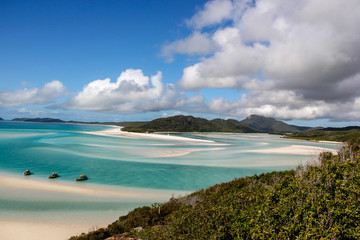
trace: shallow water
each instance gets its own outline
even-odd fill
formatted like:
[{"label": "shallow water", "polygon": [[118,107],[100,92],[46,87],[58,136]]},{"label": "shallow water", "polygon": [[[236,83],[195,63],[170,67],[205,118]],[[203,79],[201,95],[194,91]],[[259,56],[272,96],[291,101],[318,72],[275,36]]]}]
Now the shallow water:
[{"label": "shallow water", "polygon": [[[259,134],[201,133],[175,133],[170,135],[215,141],[211,143],[169,140],[137,139],[124,137],[99,136],[84,132],[106,130],[110,126],[75,124],[53,123],[33,123],[0,121],[0,173],[6,173],[26,179],[39,179],[49,182],[70,183],[76,186],[84,187],[93,184],[104,186],[126,187],[133,189],[155,189],[168,192],[170,197],[171,193],[189,192],[208,187],[218,183],[229,181],[235,178],[279,170],[291,169],[310,160],[316,158],[317,151],[307,155],[293,154],[267,154],[248,151],[252,150],[277,148],[295,145],[302,145],[338,149],[338,145],[326,143],[316,143],[304,141],[284,139],[277,135]],[[137,206],[151,204],[152,200],[139,198],[131,200],[108,199],[92,197],[75,198],[71,195],[57,193],[50,196],[45,192],[12,190],[0,187],[0,214],[3,219],[37,219],[44,222],[56,214],[58,220],[82,216],[87,219],[90,213],[91,217],[102,215],[114,218]],[[81,174],[87,174],[90,179],[86,182],[74,183],[74,178]],[[56,179],[46,179],[51,172],[58,172],[60,177]],[[34,174],[25,178],[22,174],[25,169],[30,169]],[[161,197],[161,201],[168,200]]]},{"label": "shallow water", "polygon": [[257,134],[179,133],[173,135],[210,140],[214,140],[216,144],[198,143],[144,139],[133,139],[122,137],[113,137],[99,136],[82,133],[86,131],[94,131],[105,130],[108,126],[74,124],[46,123],[0,122],[0,149],[1,155],[0,170],[21,175],[25,169],[30,169],[34,173],[31,178],[45,178],[52,172],[58,172],[61,177],[54,181],[71,181],[80,174],[88,174],[91,183],[132,187],[183,190],[195,190],[207,187],[217,183],[232,180],[233,178],[257,174],[268,171],[289,169],[314,157],[310,155],[282,154],[265,154],[245,151],[249,150],[282,147],[292,145],[303,145],[336,148],[338,145],[283,139],[276,135]]}]

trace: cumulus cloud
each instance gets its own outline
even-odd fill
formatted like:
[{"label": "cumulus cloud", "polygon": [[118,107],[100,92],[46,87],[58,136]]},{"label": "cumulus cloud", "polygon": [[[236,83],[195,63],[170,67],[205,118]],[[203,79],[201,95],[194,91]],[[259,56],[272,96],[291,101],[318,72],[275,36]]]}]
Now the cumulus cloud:
[{"label": "cumulus cloud", "polygon": [[[227,1],[212,0],[205,4],[204,8],[198,11],[188,22],[193,31],[199,34],[207,34],[207,42],[217,47],[212,49],[212,53],[202,56],[197,63],[184,69],[182,77],[178,84],[186,90],[195,90],[203,88],[236,88],[250,91],[235,103],[228,103],[233,115],[256,113],[282,118],[298,118],[311,119],[321,117],[328,117],[336,120],[343,112],[341,108],[345,106],[352,114],[343,115],[353,119],[360,116],[356,111],[355,105],[360,97],[359,87],[360,61],[360,35],[357,24],[360,20],[360,3],[355,0],[344,1],[330,0],[301,0],[297,1],[275,0],[242,1],[238,0]],[[214,100],[209,103],[208,110],[215,111],[214,107],[219,104],[219,100]],[[184,40],[183,45],[193,46],[190,42]],[[208,26],[213,26],[208,33]],[[224,25],[224,20],[229,23]],[[266,101],[262,100],[266,96]]]},{"label": "cumulus cloud", "polygon": [[113,113],[133,113],[174,109],[182,107],[183,105],[190,104],[193,99],[191,98],[188,99],[185,94],[177,89],[175,85],[171,84],[167,84],[164,88],[162,81],[162,74],[159,70],[157,74],[150,77],[144,75],[141,69],[127,69],[121,73],[116,82],[113,82],[108,78],[101,80],[96,80],[91,82],[84,87],[82,91],[78,93],[72,98],[60,106],[62,108]]},{"label": "cumulus cloud", "polygon": [[95,80],[86,85],[81,92],[77,93],[77,95],[65,103],[62,107],[73,109],[78,109],[92,111],[117,112],[133,112],[133,109],[138,101],[144,101],[159,98],[163,92],[162,76],[162,72],[157,72],[157,74],[150,77],[144,75],[141,69],[128,69],[120,74],[116,82],[113,82],[108,78],[101,80]]},{"label": "cumulus cloud", "polygon": [[173,55],[177,53],[184,54],[198,55],[199,54],[207,54],[211,52],[214,48],[215,47],[212,41],[208,38],[208,34],[204,33],[204,34],[198,32],[194,32],[193,34],[188,37],[187,38],[176,41],[164,46],[162,49],[162,51],[161,55],[167,58],[168,61],[171,62],[173,61]]},{"label": "cumulus cloud", "polygon": [[47,83],[41,88],[24,89],[13,91],[6,91],[0,92],[0,106],[17,106],[21,105],[40,104],[48,104],[53,102],[57,98],[61,97],[65,95],[65,88],[61,81],[55,80]]},{"label": "cumulus cloud", "polygon": [[203,112],[209,112],[221,115],[238,117],[241,116],[247,116],[251,114],[256,114],[264,116],[278,118],[287,120],[296,119],[304,119],[308,120],[322,118],[327,118],[336,121],[357,121],[360,117],[360,97],[355,98],[354,100],[341,102],[337,101],[328,102],[323,100],[317,100],[307,99],[293,91],[283,90],[274,90],[270,91],[253,91],[243,95],[240,100],[230,101],[224,98],[213,98],[206,107]]},{"label": "cumulus cloud", "polygon": [[222,22],[230,18],[233,7],[232,6],[232,2],[229,0],[214,0],[206,3],[203,9],[196,13],[192,18],[187,21],[187,24],[194,27],[198,29]]}]

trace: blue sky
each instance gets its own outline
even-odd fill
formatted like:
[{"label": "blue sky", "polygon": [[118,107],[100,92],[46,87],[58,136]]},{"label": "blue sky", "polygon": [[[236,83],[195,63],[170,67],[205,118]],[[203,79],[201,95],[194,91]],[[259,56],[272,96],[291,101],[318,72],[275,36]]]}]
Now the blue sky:
[{"label": "blue sky", "polygon": [[350,0],[345,3],[333,0],[311,1],[260,0],[256,1],[228,0],[195,1],[135,0],[111,1],[0,1],[0,117],[7,119],[18,117],[53,117],[68,120],[93,121],[119,121],[146,120],[178,114],[188,114],[211,119],[216,117],[242,119],[251,114],[257,114],[287,121],[294,124],[333,126],[359,125],[360,113],[360,51],[358,47],[360,39],[356,24],[360,21],[358,0]]}]

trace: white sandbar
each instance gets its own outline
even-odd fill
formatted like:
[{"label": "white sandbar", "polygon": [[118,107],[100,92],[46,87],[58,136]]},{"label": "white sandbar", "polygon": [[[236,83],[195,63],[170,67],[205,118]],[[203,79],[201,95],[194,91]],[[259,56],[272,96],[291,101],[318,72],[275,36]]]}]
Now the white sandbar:
[{"label": "white sandbar", "polygon": [[1,174],[0,179],[0,188],[36,191],[41,191],[51,193],[61,193],[85,196],[96,197],[129,199],[138,198],[151,200],[162,199],[166,198],[172,195],[170,190],[156,190],[152,189],[130,188],[114,186],[106,186],[93,184],[87,185],[76,186],[76,183],[61,183],[53,181],[48,181],[42,180],[32,179],[25,177],[18,177],[7,175]]},{"label": "white sandbar", "polygon": [[146,139],[163,140],[180,141],[190,142],[205,143],[214,143],[214,141],[209,140],[197,139],[185,137],[167,135],[150,133],[138,133],[121,131],[122,127],[112,126],[113,128],[100,131],[86,132],[83,133],[103,136],[122,137],[126,137],[136,139],[141,139],[139,138]]},{"label": "white sandbar", "polygon": [[317,155],[322,152],[327,151],[329,151],[333,153],[333,154],[337,154],[337,150],[328,148],[319,147],[302,145],[293,145],[289,146],[276,148],[267,148],[252,150],[246,150],[246,152],[264,153],[279,154],[289,154],[308,155]]}]

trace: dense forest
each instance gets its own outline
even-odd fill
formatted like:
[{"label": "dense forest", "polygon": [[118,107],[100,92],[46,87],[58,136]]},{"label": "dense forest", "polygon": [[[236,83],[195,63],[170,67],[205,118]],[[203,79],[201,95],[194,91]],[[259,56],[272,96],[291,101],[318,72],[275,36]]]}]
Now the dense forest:
[{"label": "dense forest", "polygon": [[286,123],[274,119],[256,115],[252,115],[241,121],[238,121],[234,119],[217,119],[209,120],[202,118],[198,118],[191,116],[180,115],[166,118],[159,118],[148,122],[138,123],[128,123],[123,130],[133,132],[162,132],[166,131],[179,132],[223,132],[242,133],[273,132],[284,133],[307,130],[307,127],[300,127],[286,124]]},{"label": "dense forest", "polygon": [[174,198],[165,203],[155,203],[151,206],[136,208],[107,227],[79,236],[70,238],[74,240],[97,239],[105,239],[112,236],[131,237],[137,239],[262,239],[360,239],[360,138],[347,142],[339,151],[337,155],[327,152],[321,153],[317,161],[305,166],[300,166],[291,171],[275,172],[235,179],[231,182],[219,184],[196,192],[184,197]]},{"label": "dense forest", "polygon": [[181,115],[177,116],[165,118],[160,118],[147,122],[141,124],[133,125],[128,126],[123,129],[124,131],[137,132],[163,132],[167,131],[178,132],[235,132],[242,133],[253,132],[257,132],[257,130],[251,128],[246,125],[241,123],[236,120],[225,120],[219,119],[209,120],[201,118],[196,118],[192,116],[185,116]]}]

